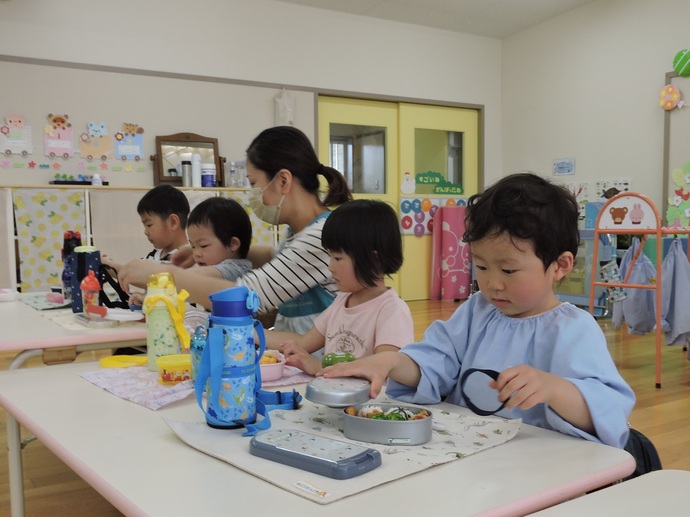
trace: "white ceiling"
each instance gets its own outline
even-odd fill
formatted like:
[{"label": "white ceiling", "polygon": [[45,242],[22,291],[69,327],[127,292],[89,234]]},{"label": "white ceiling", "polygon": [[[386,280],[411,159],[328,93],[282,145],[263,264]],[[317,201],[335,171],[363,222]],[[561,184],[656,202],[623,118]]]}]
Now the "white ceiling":
[{"label": "white ceiling", "polygon": [[283,2],[371,17],[502,39],[550,19],[560,14],[593,1],[594,0],[277,0]]}]

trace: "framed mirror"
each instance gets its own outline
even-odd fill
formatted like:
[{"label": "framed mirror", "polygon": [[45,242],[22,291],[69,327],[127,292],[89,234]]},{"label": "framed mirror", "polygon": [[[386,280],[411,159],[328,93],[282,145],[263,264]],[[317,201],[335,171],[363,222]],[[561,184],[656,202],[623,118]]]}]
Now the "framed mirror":
[{"label": "framed mirror", "polygon": [[223,170],[226,159],[219,155],[217,138],[212,138],[192,133],[178,133],[169,135],[156,136],[155,140],[156,148],[156,153],[150,157],[154,164],[154,185],[165,183],[182,186],[183,182],[181,163],[184,159],[191,161],[192,154],[200,154],[202,164],[214,164],[216,172],[216,186],[223,187]]}]

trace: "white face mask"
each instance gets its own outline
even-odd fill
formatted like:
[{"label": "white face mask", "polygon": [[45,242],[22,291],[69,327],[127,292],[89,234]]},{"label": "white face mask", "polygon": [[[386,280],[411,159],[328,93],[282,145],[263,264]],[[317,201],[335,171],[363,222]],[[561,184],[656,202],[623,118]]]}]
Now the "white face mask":
[{"label": "white face mask", "polygon": [[249,198],[249,204],[254,213],[258,218],[267,223],[273,225],[278,225],[281,207],[285,198],[285,194],[282,195],[278,205],[266,205],[263,201],[263,193],[273,180],[271,180],[267,186],[263,188],[255,188],[250,191]]}]

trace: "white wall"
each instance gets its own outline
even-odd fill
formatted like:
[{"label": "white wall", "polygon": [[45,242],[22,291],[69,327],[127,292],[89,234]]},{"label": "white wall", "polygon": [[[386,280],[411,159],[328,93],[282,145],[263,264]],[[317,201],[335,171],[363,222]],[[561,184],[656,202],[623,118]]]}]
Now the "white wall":
[{"label": "white wall", "polygon": [[[0,62],[0,117],[17,112],[25,118],[26,124],[31,128],[33,153],[27,157],[16,154],[0,159],[0,185],[46,185],[57,174],[90,176],[98,171],[111,186],[149,186],[153,184],[153,162],[148,158],[155,153],[155,136],[189,132],[218,139],[219,155],[227,159],[226,170],[231,161],[244,159],[246,149],[252,138],[263,129],[274,124],[274,97],[280,89],[165,77],[158,77],[22,63]],[[142,129],[143,152],[140,160],[119,160],[114,153],[103,163],[98,156],[91,162],[79,153],[80,134],[86,132],[89,121],[106,124],[109,139],[123,129],[123,123],[137,123]],[[67,114],[72,125],[74,156],[65,161],[59,154],[54,158],[46,157],[43,144],[44,130],[49,113]],[[296,107],[295,125],[311,136],[314,117],[314,97],[313,93],[290,91]]]},{"label": "white wall", "polygon": [[[486,169],[488,178],[501,173],[501,41],[479,37],[262,0],[197,0],[192,3],[181,0],[94,2],[86,0],[7,0],[0,3],[0,54],[32,58],[200,75],[309,88],[485,105]],[[0,108],[14,110],[3,91]],[[214,104],[220,100],[212,98],[205,101]]]},{"label": "white wall", "polygon": [[[528,169],[550,177],[553,158],[576,157],[576,175],[563,177],[564,181],[593,182],[602,179],[631,178],[632,190],[648,195],[661,211],[662,204],[663,132],[664,110],[658,106],[659,95],[664,85],[665,73],[673,70],[673,58],[679,50],[690,48],[688,25],[690,18],[690,3],[685,0],[599,0],[503,41],[503,168],[507,173]],[[690,148],[685,159],[690,161]]]}]

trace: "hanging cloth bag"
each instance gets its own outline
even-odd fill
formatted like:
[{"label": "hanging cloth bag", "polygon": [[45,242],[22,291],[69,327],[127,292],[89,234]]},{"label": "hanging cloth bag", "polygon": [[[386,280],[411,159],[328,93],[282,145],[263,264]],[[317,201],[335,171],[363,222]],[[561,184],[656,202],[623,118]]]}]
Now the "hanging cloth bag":
[{"label": "hanging cloth bag", "polygon": [[662,329],[665,334],[667,345],[683,345],[690,340],[690,318],[688,314],[690,306],[690,263],[679,239],[674,239],[667,255],[662,262]]},{"label": "hanging cloth bag", "polygon": [[[624,320],[630,334],[644,334],[654,329],[656,323],[655,312],[655,289],[625,288],[626,298],[614,304],[613,324],[618,329]],[[645,254],[637,251],[641,246],[639,238],[634,237],[621,262],[620,270],[626,284],[653,285],[657,282],[656,269]]]}]

